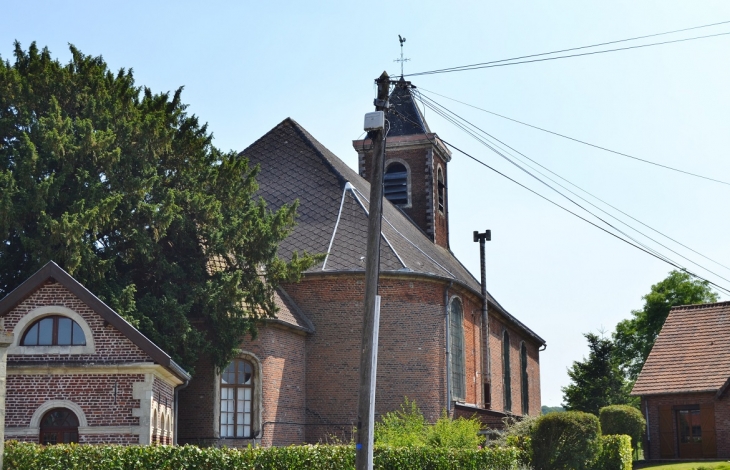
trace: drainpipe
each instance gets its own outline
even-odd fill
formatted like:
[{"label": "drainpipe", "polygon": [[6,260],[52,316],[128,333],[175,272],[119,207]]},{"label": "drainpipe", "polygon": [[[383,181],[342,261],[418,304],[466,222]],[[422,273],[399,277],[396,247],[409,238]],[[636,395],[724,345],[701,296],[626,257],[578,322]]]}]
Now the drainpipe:
[{"label": "drainpipe", "polygon": [[186,379],[184,384],[176,387],[174,390],[174,428],[173,445],[178,445],[178,421],[179,399],[179,391],[188,387],[190,383],[190,379]]},{"label": "drainpipe", "polygon": [[448,292],[454,282],[450,281],[448,285],[444,290],[445,319],[446,349],[446,406],[447,412],[451,412],[452,401],[451,398],[452,394],[451,387],[451,350],[450,327],[450,311],[448,299]]}]

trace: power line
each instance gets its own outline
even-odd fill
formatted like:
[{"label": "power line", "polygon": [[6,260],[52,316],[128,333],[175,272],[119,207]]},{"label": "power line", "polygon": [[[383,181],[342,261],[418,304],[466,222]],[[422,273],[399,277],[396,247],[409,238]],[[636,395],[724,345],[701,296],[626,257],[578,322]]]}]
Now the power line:
[{"label": "power line", "polygon": [[[707,35],[659,42],[626,47],[603,50],[538,59],[526,60],[511,62],[507,59],[479,64],[461,66],[444,69],[440,69],[404,75],[410,77],[415,76],[473,70],[531,63],[593,55],[611,52],[622,51],[669,44],[684,42],[721,36],[730,35],[730,32]],[[533,56],[548,55],[553,53],[534,54]]]},{"label": "power line", "polygon": [[694,273],[666,258],[658,255],[617,235],[616,234],[570,210],[519,182],[460,149],[447,141],[441,139],[442,142],[457,151],[480,164],[536,195],[550,203],[571,214],[614,237],[638,249],[671,265],[676,268],[686,272],[691,275],[716,287],[726,293],[730,294],[730,290],[719,285]]},{"label": "power line", "polygon": [[[728,267],[677,241],[606,202],[549,169],[543,165],[507,144],[431,99],[420,95],[420,97],[431,101],[433,105],[440,107],[444,112],[449,113],[473,128],[530,161],[583,192],[664,237],[724,268],[730,270]],[[638,230],[615,216],[549,177],[529,164],[526,164],[554,183],[615,220],[691,263],[724,280],[730,282],[730,280],[707,268]],[[658,253],[654,250],[635,239],[589,211],[577,203],[517,164],[505,155],[498,151],[458,123],[446,116],[451,122],[467,132],[481,143],[497,153],[511,163],[587,212],[593,215],[603,222],[644,247]],[[438,112],[433,107],[429,106],[433,111]],[[427,105],[423,100],[424,107]]]},{"label": "power line", "polygon": [[[622,241],[650,255],[690,274],[701,280],[705,281],[721,290],[730,294],[730,290],[721,286],[690,271],[661,253],[645,245],[619,229],[590,211],[520,166],[513,162],[499,151],[481,139],[468,129],[463,126],[438,108],[429,106],[432,110],[459,127],[491,150],[503,157],[528,174],[573,203],[602,222],[631,240],[624,238],[572,211],[490,166],[442,139],[443,142],[473,160],[544,199],[554,205]],[[707,271],[725,280],[726,279],[681,255],[679,255]],[[652,239],[631,226],[631,228],[651,240]],[[427,106],[427,103],[422,101],[423,106]],[[404,118],[410,120],[407,116],[401,116]]]},{"label": "power line", "polygon": [[730,20],[721,22],[697,26],[653,34],[618,40],[571,48],[536,54],[514,57],[509,59],[505,59],[462,66],[439,69],[425,73],[431,73],[451,71],[455,71],[459,69],[478,66],[523,59],[528,58],[554,54],[595,47],[619,43],[671,34],[726,24],[730,23]]},{"label": "power line", "polygon": [[724,181],[698,174],[683,170],[659,163],[637,157],[594,144],[550,130],[534,125],[491,111],[470,104],[420,87],[419,90],[428,92],[459,103],[492,115],[547,133],[560,137],[588,146],[614,154],[632,159],[659,167],[691,176],[722,184],[730,186],[730,182]]}]

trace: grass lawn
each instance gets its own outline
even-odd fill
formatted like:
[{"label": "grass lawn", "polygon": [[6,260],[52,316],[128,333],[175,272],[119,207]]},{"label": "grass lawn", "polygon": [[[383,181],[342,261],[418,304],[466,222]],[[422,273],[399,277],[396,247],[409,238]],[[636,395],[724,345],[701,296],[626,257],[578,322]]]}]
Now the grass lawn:
[{"label": "grass lawn", "polygon": [[660,470],[711,470],[730,470],[730,462],[726,461],[718,461],[714,462],[685,462],[673,464],[664,464],[653,466],[642,467],[643,469]]}]

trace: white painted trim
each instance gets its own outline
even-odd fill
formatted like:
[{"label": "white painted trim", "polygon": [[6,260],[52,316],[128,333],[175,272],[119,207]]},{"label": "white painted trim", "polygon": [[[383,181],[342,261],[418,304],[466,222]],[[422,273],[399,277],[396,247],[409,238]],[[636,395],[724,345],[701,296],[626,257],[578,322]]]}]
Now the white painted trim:
[{"label": "white painted trim", "polygon": [[35,410],[31,418],[30,424],[29,428],[40,430],[40,422],[44,414],[54,408],[63,408],[72,411],[78,419],[79,423],[79,427],[88,427],[88,423],[85,414],[79,405],[69,400],[51,400],[45,402]]},{"label": "white painted trim", "polygon": [[[8,348],[8,354],[13,355],[41,355],[58,354],[62,355],[95,354],[95,345],[92,331],[83,317],[73,310],[62,306],[42,306],[32,310],[19,319],[13,330],[14,336],[13,344]],[[86,345],[82,346],[21,346],[20,342],[27,327],[39,319],[53,315],[58,315],[67,317],[75,321],[81,328],[85,335]]]},{"label": "white painted trim", "polygon": [[[84,426],[86,427],[79,426],[78,431],[80,435],[103,435],[112,434],[110,435],[121,434],[138,435],[142,432],[140,426]],[[40,428],[26,427],[11,427],[9,428],[5,428],[4,431],[6,436],[39,436]]]},{"label": "white painted trim", "polygon": [[50,362],[42,364],[30,365],[11,362],[7,369],[7,376],[32,375],[62,375],[85,374],[105,375],[110,374],[151,374],[163,381],[173,386],[183,384],[179,378],[168,371],[164,366],[150,362],[144,363],[138,363],[99,365],[94,364],[72,365],[59,364],[57,365]]},{"label": "white painted trim", "polygon": [[344,204],[347,191],[352,189],[352,184],[348,181],[346,183],[342,193],[341,202],[338,214],[333,231],[330,241],[325,259],[322,267],[322,271],[325,271],[327,262],[331,251],[334,240],[336,235],[342,212]]}]

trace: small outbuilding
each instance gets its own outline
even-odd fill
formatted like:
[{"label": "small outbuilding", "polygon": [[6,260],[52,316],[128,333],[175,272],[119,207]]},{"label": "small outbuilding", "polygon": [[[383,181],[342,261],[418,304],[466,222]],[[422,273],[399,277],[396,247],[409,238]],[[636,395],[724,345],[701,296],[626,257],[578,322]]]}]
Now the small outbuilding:
[{"label": "small outbuilding", "polygon": [[645,455],[646,459],[681,459],[730,458],[730,399],[728,390],[730,383],[730,302],[715,303],[676,307],[672,309],[632,390],[632,395],[641,397],[641,409],[647,421]]},{"label": "small outbuilding", "polygon": [[45,444],[66,443],[113,443],[124,444],[173,443],[175,435],[176,388],[187,384],[191,377],[156,345],[53,262],[49,263],[0,301],[0,330],[11,335],[7,352],[4,438]]}]

